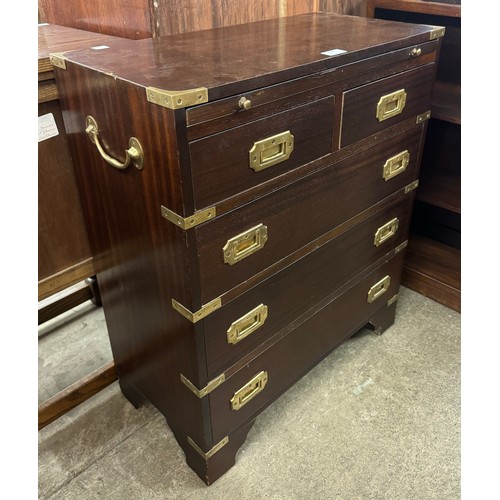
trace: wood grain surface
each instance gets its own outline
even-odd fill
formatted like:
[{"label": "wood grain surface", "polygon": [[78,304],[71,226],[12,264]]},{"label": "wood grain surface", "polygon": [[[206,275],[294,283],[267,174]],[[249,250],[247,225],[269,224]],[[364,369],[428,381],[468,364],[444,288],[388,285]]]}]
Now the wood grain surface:
[{"label": "wood grain surface", "polygon": [[[321,13],[303,15],[211,30],[201,31],[153,40],[118,40],[108,44],[110,49],[98,51],[88,50],[77,51],[67,55],[68,60],[78,64],[91,67],[140,86],[172,90],[182,90],[207,87],[210,101],[256,88],[331,69],[366,58],[428,41],[432,27]],[[320,54],[333,48],[341,48],[347,52],[332,57]]]},{"label": "wood grain surface", "polygon": [[366,0],[249,0],[244,2],[237,0],[128,0],[124,1],[110,0],[99,2],[98,6],[92,6],[82,0],[76,0],[69,4],[61,0],[39,0],[39,14],[42,21],[99,33],[134,39],[164,36],[270,19],[320,11],[362,16],[366,10]]}]

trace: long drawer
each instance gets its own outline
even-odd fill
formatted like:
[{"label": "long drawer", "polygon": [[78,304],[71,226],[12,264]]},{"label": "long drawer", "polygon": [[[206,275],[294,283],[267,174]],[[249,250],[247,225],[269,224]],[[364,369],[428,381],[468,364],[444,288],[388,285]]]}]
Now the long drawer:
[{"label": "long drawer", "polygon": [[[256,286],[230,303],[206,317],[204,321],[205,344],[208,378],[212,379],[263,343],[269,341],[275,333],[294,321],[321,301],[338,287],[395,248],[401,248],[407,240],[413,197],[404,196],[352,228],[342,233],[312,253]],[[342,262],[341,266],[331,265],[337,262]]]},{"label": "long drawer", "polygon": [[259,356],[248,363],[209,394],[213,439],[217,443],[239,426],[252,419],[269,404],[333,349],[363,326],[380,307],[384,307],[388,300],[398,293],[404,252],[402,252],[359,281],[346,291]]},{"label": "long drawer", "polygon": [[200,287],[202,302],[207,303],[306,245],[384,198],[409,185],[418,177],[419,151],[423,125],[417,125],[408,130],[271,194],[218,218],[194,228],[196,240],[200,275]]}]

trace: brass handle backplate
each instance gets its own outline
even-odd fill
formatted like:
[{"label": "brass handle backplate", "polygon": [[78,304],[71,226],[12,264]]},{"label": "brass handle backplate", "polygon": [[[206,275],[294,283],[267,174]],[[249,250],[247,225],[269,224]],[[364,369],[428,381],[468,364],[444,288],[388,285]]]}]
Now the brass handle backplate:
[{"label": "brass handle backplate", "polygon": [[249,151],[249,166],[256,172],[270,167],[286,160],[289,158],[294,148],[294,136],[288,131],[283,132],[256,142]]},{"label": "brass handle backplate", "polygon": [[389,288],[391,280],[390,276],[388,275],[382,279],[371,287],[369,291],[368,290],[367,300],[368,304],[373,302],[385,293],[386,293]]},{"label": "brass handle backplate", "polygon": [[380,122],[395,116],[402,113],[405,106],[406,102],[407,95],[404,89],[401,89],[386,95],[381,96],[377,104],[376,117],[378,120]]},{"label": "brass handle backplate", "polygon": [[222,250],[224,263],[232,265],[240,261],[263,248],[268,238],[267,226],[262,223],[247,230],[228,240]]},{"label": "brass handle backplate", "polygon": [[403,151],[394,156],[387,159],[383,167],[383,177],[385,181],[386,181],[404,172],[407,168],[409,164],[410,158],[410,154],[408,150]]},{"label": "brass handle backplate", "polygon": [[399,224],[399,220],[397,217],[384,224],[383,226],[379,227],[375,234],[374,239],[374,245],[379,246],[389,239],[395,235],[398,229]]},{"label": "brass handle backplate", "polygon": [[237,391],[235,393],[230,401],[232,410],[238,410],[245,405],[264,389],[268,381],[268,374],[266,371],[262,371],[254,376],[250,381]]},{"label": "brass handle backplate", "polygon": [[134,137],[129,138],[129,147],[125,152],[126,156],[126,160],[122,162],[108,155],[102,146],[99,140],[99,131],[97,121],[90,115],[86,117],[86,132],[93,144],[95,144],[101,156],[106,162],[115,168],[122,170],[127,168],[130,164],[132,162],[137,169],[142,169],[144,164],[144,155],[142,147],[139,141]]},{"label": "brass handle backplate", "polygon": [[268,306],[261,304],[231,324],[227,332],[227,342],[230,344],[236,344],[253,333],[263,325],[268,315]]}]

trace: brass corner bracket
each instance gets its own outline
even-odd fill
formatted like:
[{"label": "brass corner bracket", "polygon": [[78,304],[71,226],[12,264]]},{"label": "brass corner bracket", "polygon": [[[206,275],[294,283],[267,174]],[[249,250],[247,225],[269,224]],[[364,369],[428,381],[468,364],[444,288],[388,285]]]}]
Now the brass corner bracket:
[{"label": "brass corner bracket", "polygon": [[207,452],[204,452],[188,435],[187,439],[188,443],[206,460],[207,460],[220,450],[224,446],[230,441],[228,436],[225,437],[218,443]]},{"label": "brass corner bracket", "polygon": [[208,102],[208,89],[204,87],[179,91],[173,91],[165,90],[153,87],[146,87],[146,95],[148,101],[163,107],[174,110],[197,105]]},{"label": "brass corner bracket", "polygon": [[172,299],[172,308],[178,312],[187,319],[194,324],[222,306],[222,299],[219,297],[215,299],[204,305],[197,311],[193,313],[188,309],[174,299]]},{"label": "brass corner bracket", "polygon": [[401,252],[403,250],[408,246],[408,240],[406,240],[403,242],[395,248],[395,254],[397,254]]},{"label": "brass corner bracket", "polygon": [[445,35],[446,28],[445,27],[441,27],[437,26],[430,32],[430,38],[428,39],[433,40],[442,37]]},{"label": "brass corner bracket", "polygon": [[185,230],[189,229],[209,220],[216,216],[216,207],[210,207],[200,211],[196,212],[190,217],[185,218],[177,214],[161,204],[161,212],[162,216],[177,226]]},{"label": "brass corner bracket", "polygon": [[394,296],[389,299],[387,303],[387,307],[391,306],[394,303],[398,300],[399,295],[397,294],[394,295]]},{"label": "brass corner bracket", "polygon": [[417,188],[419,184],[419,180],[418,179],[406,186],[405,187],[405,194],[406,194]]},{"label": "brass corner bracket", "polygon": [[417,116],[416,119],[416,124],[420,123],[426,120],[430,119],[431,115],[431,111],[430,110]]},{"label": "brass corner bracket", "polygon": [[211,381],[203,388],[199,389],[188,379],[182,374],[180,374],[180,378],[182,383],[187,387],[200,399],[208,394],[220,385],[225,381],[225,374],[223,373]]},{"label": "brass corner bracket", "polygon": [[51,53],[49,57],[50,57],[50,61],[53,66],[62,69],[66,70],[66,56],[65,58],[64,53],[61,52],[59,53]]}]

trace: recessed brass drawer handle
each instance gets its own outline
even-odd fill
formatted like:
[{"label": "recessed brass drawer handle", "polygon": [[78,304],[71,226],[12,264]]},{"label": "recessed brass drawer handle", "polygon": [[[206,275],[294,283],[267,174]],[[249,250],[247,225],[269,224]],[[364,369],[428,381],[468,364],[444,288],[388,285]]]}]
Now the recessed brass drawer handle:
[{"label": "recessed brass drawer handle", "polygon": [[262,326],[267,318],[268,314],[268,306],[261,304],[231,324],[227,332],[227,342],[230,344],[235,344],[239,342],[250,335]]},{"label": "recessed brass drawer handle", "polygon": [[390,285],[391,279],[389,274],[382,279],[378,282],[372,286],[368,292],[367,300],[368,304],[373,302],[381,296],[388,290]]},{"label": "recessed brass drawer handle", "polygon": [[288,131],[286,131],[256,142],[255,142],[249,153],[249,166],[255,171],[259,171],[275,165],[288,159],[290,156],[294,148],[294,136]]},{"label": "recessed brass drawer handle", "polygon": [[377,104],[376,117],[378,120],[380,122],[402,113],[405,106],[406,102],[407,95],[404,89],[401,89],[381,97],[380,98]]},{"label": "recessed brass drawer handle", "polygon": [[396,217],[386,223],[377,230],[374,237],[374,245],[379,246],[396,234],[398,227],[399,223],[399,219]]},{"label": "recessed brass drawer handle", "polygon": [[262,223],[245,231],[232,238],[229,239],[223,248],[223,261],[231,266],[263,248],[268,238],[267,226]]},{"label": "recessed brass drawer handle", "polygon": [[405,150],[392,157],[388,158],[385,163],[383,167],[383,177],[385,181],[386,181],[404,172],[407,168],[409,164],[410,158],[410,154],[408,150]]},{"label": "recessed brass drawer handle", "polygon": [[268,374],[266,371],[262,371],[255,376],[246,384],[235,393],[230,401],[232,410],[238,410],[248,403],[250,401],[265,388],[268,380]]},{"label": "recessed brass drawer handle", "polygon": [[91,115],[86,117],[86,132],[92,143],[94,143],[103,159],[109,164],[115,168],[122,170],[127,168],[130,164],[132,162],[137,169],[142,169],[144,164],[144,155],[142,147],[139,141],[134,137],[129,138],[129,149],[125,150],[126,159],[123,163],[107,154],[100,143],[98,135],[99,132],[97,122]]}]

